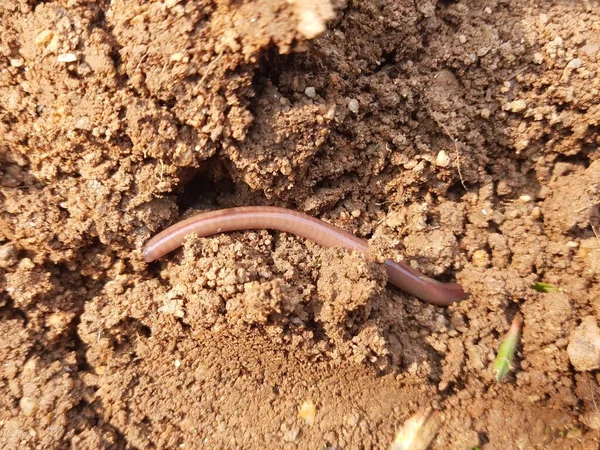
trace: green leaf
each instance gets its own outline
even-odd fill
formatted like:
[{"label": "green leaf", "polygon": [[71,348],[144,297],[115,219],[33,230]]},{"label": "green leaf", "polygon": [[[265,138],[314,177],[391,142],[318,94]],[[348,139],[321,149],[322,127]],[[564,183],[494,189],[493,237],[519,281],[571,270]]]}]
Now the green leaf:
[{"label": "green leaf", "polygon": [[496,378],[497,382],[501,382],[504,378],[511,368],[517,346],[518,346],[522,324],[522,318],[520,314],[517,313],[506,336],[500,347],[494,364],[494,368],[496,373]]},{"label": "green leaf", "polygon": [[554,292],[557,291],[557,288],[549,284],[542,282],[537,282],[530,286],[530,287],[535,290],[542,293]]}]

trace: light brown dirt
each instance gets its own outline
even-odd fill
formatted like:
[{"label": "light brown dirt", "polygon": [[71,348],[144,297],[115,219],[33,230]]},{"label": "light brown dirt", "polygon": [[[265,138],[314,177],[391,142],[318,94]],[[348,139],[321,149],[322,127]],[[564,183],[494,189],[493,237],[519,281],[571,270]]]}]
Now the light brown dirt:
[{"label": "light brown dirt", "polygon": [[[442,426],[430,447],[434,449],[596,449],[600,439],[600,374],[575,371],[566,352],[570,337],[584,319],[600,321],[600,104],[600,5],[595,1],[537,4],[515,1],[296,1],[32,1],[0,1],[0,448],[287,448],[388,448],[399,426],[414,412],[430,405],[439,412]],[[369,256],[323,248],[293,236],[259,230],[187,240],[185,248],[148,266],[139,249],[155,232],[199,210],[249,204],[284,206],[301,210],[370,240]],[[380,257],[403,259],[433,277],[458,280],[471,294],[470,299],[443,309],[427,305],[387,285]],[[494,357],[517,310],[524,316],[523,334],[512,373],[499,385],[492,370]],[[312,426],[297,413],[305,401],[317,406]],[[539,293],[530,287],[537,280],[554,286],[554,293]]]}]

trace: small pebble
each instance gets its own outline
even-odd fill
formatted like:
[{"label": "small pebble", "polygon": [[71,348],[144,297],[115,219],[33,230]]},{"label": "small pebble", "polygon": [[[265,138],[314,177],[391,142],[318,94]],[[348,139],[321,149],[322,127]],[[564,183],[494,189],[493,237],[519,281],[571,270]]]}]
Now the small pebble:
[{"label": "small pebble", "polygon": [[450,160],[449,156],[444,150],[440,150],[436,158],[436,165],[440,166],[441,167],[446,167],[450,164]]},{"label": "small pebble", "polygon": [[15,245],[11,243],[8,243],[0,246],[0,267],[5,269],[14,265],[17,263],[17,249]]},{"label": "small pebble", "polygon": [[350,111],[356,114],[359,112],[359,102],[355,99],[350,99],[348,103],[348,107]]},{"label": "small pebble", "polygon": [[324,117],[329,120],[331,120],[335,118],[336,108],[336,106],[334,105],[330,107]]},{"label": "small pebble", "polygon": [[517,100],[510,102],[505,105],[504,109],[513,112],[520,112],[526,109],[527,105],[527,103],[523,100]]},{"label": "small pebble", "polygon": [[467,40],[466,36],[464,35],[460,35],[458,39],[461,44],[465,44]]},{"label": "small pebble", "polygon": [[77,61],[78,59],[77,55],[73,53],[65,53],[67,54],[62,54],[58,55],[57,60],[57,62],[62,63],[68,63]]},{"label": "small pebble", "polygon": [[478,57],[482,57],[488,54],[490,50],[490,48],[488,47],[482,47],[478,49],[476,54],[477,54]]},{"label": "small pebble", "polygon": [[491,111],[487,108],[483,108],[480,113],[481,117],[486,120],[490,118],[491,114]]},{"label": "small pebble", "polygon": [[306,87],[305,91],[304,91],[306,95],[310,98],[315,98],[316,94],[316,91],[314,87]]},{"label": "small pebble", "polygon": [[479,249],[474,252],[472,258],[473,263],[476,267],[485,268],[483,267],[488,267],[490,263],[490,257],[487,251],[483,250],[484,249]]},{"label": "small pebble", "polygon": [[20,399],[19,404],[21,410],[25,416],[34,416],[37,412],[39,408],[39,403],[32,398],[25,396]]},{"label": "small pebble", "polygon": [[35,43],[40,46],[43,46],[47,44],[51,41],[54,36],[54,35],[53,31],[49,30],[44,30],[37,35],[35,39]]},{"label": "small pebble", "polygon": [[570,336],[567,352],[571,363],[576,371],[590,371],[600,368],[600,330],[597,324],[595,317],[589,316],[583,319],[581,323]]},{"label": "small pebble", "polygon": [[593,44],[588,44],[584,46],[583,46],[581,50],[587,55],[591,56],[597,53],[600,48],[600,43],[597,43]]}]

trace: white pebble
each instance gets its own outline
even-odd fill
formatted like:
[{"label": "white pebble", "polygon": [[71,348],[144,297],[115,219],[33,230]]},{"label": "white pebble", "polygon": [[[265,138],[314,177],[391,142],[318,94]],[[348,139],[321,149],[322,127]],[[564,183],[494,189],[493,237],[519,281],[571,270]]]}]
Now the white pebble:
[{"label": "white pebble", "polygon": [[78,59],[77,55],[73,53],[65,53],[67,54],[62,54],[58,55],[57,60],[57,62],[62,63],[68,63],[77,61]]},{"label": "white pebble", "polygon": [[348,103],[348,107],[350,111],[356,114],[359,112],[359,102],[355,99],[350,99]]},{"label": "white pebble", "polygon": [[568,356],[572,364],[576,371],[590,371],[600,368],[600,332],[596,320],[593,316],[583,318],[582,322],[571,335],[567,349]]},{"label": "white pebble", "polygon": [[526,203],[531,201],[532,199],[530,195],[524,194],[526,195],[521,195],[519,198],[520,201]]},{"label": "white pebble", "polygon": [[306,95],[310,98],[314,98],[316,95],[316,91],[314,87],[306,87],[305,91],[304,91]]},{"label": "white pebble", "polygon": [[436,158],[436,165],[440,166],[441,167],[446,167],[450,164],[450,160],[449,156],[444,150],[440,150]]}]

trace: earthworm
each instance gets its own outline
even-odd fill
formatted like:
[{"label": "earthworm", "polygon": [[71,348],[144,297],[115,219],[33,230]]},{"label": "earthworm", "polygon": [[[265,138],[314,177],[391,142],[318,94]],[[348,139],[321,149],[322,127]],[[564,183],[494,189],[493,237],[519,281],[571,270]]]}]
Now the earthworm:
[{"label": "earthworm", "polygon": [[[149,240],[143,250],[145,262],[151,262],[181,246],[186,236],[192,233],[202,237],[224,232],[255,229],[269,229],[290,233],[309,240],[326,247],[341,247],[366,253],[368,245],[366,241],[332,225],[300,212],[278,207],[250,206],[224,209],[202,213],[183,220],[167,228]],[[387,270],[388,280],[391,284],[422,300],[435,305],[447,305],[466,298],[468,295],[459,284],[453,283],[445,284],[424,275],[403,263],[385,259],[384,263]]]}]

